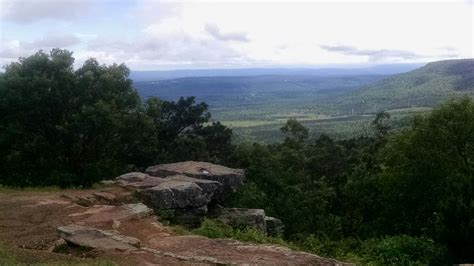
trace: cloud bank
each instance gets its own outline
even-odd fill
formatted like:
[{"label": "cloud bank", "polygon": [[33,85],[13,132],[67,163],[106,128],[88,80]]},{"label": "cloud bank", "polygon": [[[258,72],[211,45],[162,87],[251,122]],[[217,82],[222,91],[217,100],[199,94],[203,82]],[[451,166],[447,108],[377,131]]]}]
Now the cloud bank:
[{"label": "cloud bank", "polygon": [[48,50],[55,47],[67,48],[73,51],[78,65],[91,56],[104,63],[125,63],[133,69],[166,69],[273,66],[300,67],[325,66],[335,64],[415,63],[451,58],[473,57],[473,33],[472,16],[474,8],[470,0],[456,0],[445,2],[424,1],[413,3],[409,1],[392,2],[364,1],[306,1],[301,2],[271,1],[254,2],[250,1],[177,1],[143,0],[125,1],[105,0],[0,0],[0,55],[1,65],[10,62],[21,56],[27,56],[40,49]]},{"label": "cloud bank", "polygon": [[366,49],[360,49],[353,46],[341,45],[320,45],[321,48],[327,51],[341,53],[346,55],[365,56],[369,57],[369,61],[381,61],[392,58],[396,59],[409,60],[423,58],[424,56],[418,54],[410,51],[398,50],[380,49],[376,50]]}]

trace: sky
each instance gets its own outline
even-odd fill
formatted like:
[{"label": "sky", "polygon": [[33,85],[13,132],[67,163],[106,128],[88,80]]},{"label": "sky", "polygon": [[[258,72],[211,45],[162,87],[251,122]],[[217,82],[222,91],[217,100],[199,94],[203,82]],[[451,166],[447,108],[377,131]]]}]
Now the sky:
[{"label": "sky", "polygon": [[346,65],[369,65],[399,63],[418,63],[449,59],[474,58],[474,0],[457,0],[419,1],[401,0],[397,1],[369,0],[258,1],[247,0],[237,1],[222,1],[98,0],[0,0],[0,66],[34,53],[39,50],[49,51],[56,47],[74,51],[76,68],[89,58],[96,58],[101,64],[124,63],[133,70],[152,70],[261,67],[313,67]]}]

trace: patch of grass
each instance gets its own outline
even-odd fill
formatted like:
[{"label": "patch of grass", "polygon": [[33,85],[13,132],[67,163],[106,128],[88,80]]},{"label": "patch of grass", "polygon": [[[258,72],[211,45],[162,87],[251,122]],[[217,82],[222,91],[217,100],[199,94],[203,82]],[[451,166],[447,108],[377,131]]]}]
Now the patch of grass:
[{"label": "patch of grass", "polygon": [[70,256],[59,258],[53,256],[50,258],[44,256],[40,256],[39,259],[32,257],[30,253],[24,254],[16,254],[14,249],[8,247],[0,243],[0,265],[17,265],[46,266],[90,266],[88,265],[96,266],[106,266],[119,265],[112,261],[100,259],[87,258],[87,259]]},{"label": "patch of grass", "polygon": [[171,226],[171,230],[175,233],[179,235],[188,235],[192,233],[185,227],[181,225],[174,225],[176,226]]},{"label": "patch of grass", "polygon": [[19,264],[19,262],[16,257],[14,253],[6,248],[4,246],[0,245],[0,265],[15,265]]},{"label": "patch of grass", "polygon": [[265,243],[272,244],[276,244],[286,246],[290,246],[280,237],[272,237],[268,236],[262,232],[252,228],[235,229],[230,226],[218,221],[209,219],[205,219],[199,228],[192,230],[191,233],[204,236],[211,238],[230,238],[243,241],[261,244]]}]

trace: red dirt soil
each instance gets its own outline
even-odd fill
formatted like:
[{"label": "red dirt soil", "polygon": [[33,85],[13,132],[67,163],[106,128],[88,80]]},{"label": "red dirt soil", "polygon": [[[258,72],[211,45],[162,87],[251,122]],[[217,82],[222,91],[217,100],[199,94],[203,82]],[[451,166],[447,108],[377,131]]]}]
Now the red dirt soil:
[{"label": "red dirt soil", "polygon": [[[0,193],[0,245],[12,252],[22,263],[62,263],[69,262],[90,264],[96,262],[106,261],[121,265],[167,265],[234,264],[309,265],[336,265],[344,263],[311,254],[292,250],[274,245],[257,245],[226,239],[210,239],[202,236],[184,235],[178,235],[171,228],[160,223],[156,216],[140,217],[128,217],[117,207],[96,205],[119,205],[132,202],[131,192],[119,187],[109,187],[101,190],[65,190],[58,192],[16,192]],[[115,230],[117,234],[138,238],[141,242],[139,251],[123,252],[106,250],[88,249],[52,251],[60,239],[57,231],[58,227],[72,224],[77,224],[104,230]],[[89,205],[78,199],[85,198],[93,198],[93,192],[103,191],[113,194],[117,199],[106,201],[99,199]]]}]

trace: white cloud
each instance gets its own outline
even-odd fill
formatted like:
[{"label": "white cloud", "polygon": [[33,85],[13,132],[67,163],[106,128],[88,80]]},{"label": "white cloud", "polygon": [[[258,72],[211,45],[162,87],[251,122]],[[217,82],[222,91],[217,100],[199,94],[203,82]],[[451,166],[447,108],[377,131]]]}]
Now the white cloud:
[{"label": "white cloud", "polygon": [[205,26],[205,30],[213,37],[218,40],[225,41],[226,41],[249,42],[250,40],[248,38],[246,33],[240,32],[221,32],[220,28],[215,24],[211,23],[207,23]]},{"label": "white cloud", "polygon": [[[87,25],[83,20],[68,26],[60,31],[81,33],[71,36],[46,36],[35,40],[27,40],[20,36],[10,37],[19,41],[20,48],[3,48],[5,55],[19,54],[29,52],[25,47],[29,43],[31,49],[55,44],[72,45],[79,62],[92,55],[105,63],[124,62],[134,69],[144,69],[271,65],[282,66],[309,66],[331,64],[409,62],[421,62],[452,58],[474,56],[473,30],[474,5],[470,4],[472,0],[447,0],[443,1],[421,0],[415,2],[407,0],[394,1],[352,0],[285,2],[271,0],[253,1],[167,1],[139,0],[134,4],[112,1],[111,9],[105,9],[93,16],[89,16]],[[35,1],[31,0],[31,5],[24,10],[19,10],[19,5],[8,2],[10,6],[2,20],[26,23],[44,19],[60,20],[77,18],[83,12],[92,9],[90,0],[84,2],[77,0]],[[89,23],[107,18],[109,24],[97,24],[97,29]],[[25,25],[24,31],[39,30]],[[54,25],[49,28],[41,28],[42,32],[52,31]],[[76,43],[78,37],[82,43]],[[124,34],[119,27],[124,27]]]}]

